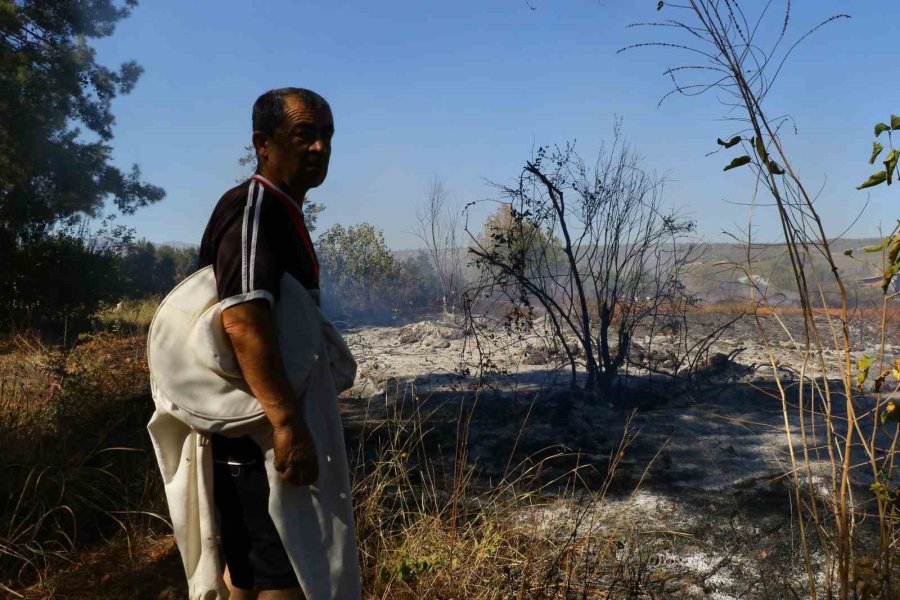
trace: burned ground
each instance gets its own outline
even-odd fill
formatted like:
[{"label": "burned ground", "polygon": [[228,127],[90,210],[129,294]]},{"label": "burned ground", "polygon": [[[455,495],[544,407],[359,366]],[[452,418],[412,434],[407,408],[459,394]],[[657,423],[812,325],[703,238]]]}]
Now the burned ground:
[{"label": "burned ground", "polygon": [[[358,385],[342,399],[350,447],[371,446],[357,456],[375,456],[378,445],[398,434],[397,423],[403,423],[401,435],[418,437],[424,452],[409,459],[412,466],[451,481],[464,462],[480,486],[489,487],[527,480],[541,499],[541,507],[524,518],[549,536],[588,536],[605,526],[645,540],[635,548],[623,537],[622,550],[639,548],[655,590],[664,597],[773,598],[803,593],[805,573],[796,518],[792,511],[791,473],[798,467],[800,480],[828,498],[829,455],[823,403],[798,406],[801,371],[807,386],[818,368],[797,363],[794,336],[803,322],[797,314],[738,320],[708,350],[705,360],[691,376],[666,377],[633,363],[607,398],[589,399],[571,389],[562,357],[547,351],[545,364],[526,364],[541,342],[533,336],[498,333],[490,342],[490,370],[472,369],[478,361],[472,342],[449,323],[423,322],[400,328],[362,328],[348,334],[361,362]],[[865,468],[865,456],[857,445],[851,459],[863,467],[853,470],[852,489],[860,500],[870,496],[871,472]],[[830,381],[835,425],[831,435],[843,438],[846,409],[842,381]],[[872,398],[864,395],[853,399],[866,436],[872,433]],[[694,317],[698,334],[728,320],[729,315],[705,314]],[[800,448],[803,433],[811,440],[808,472]],[[760,339],[759,324],[769,339],[775,369]],[[661,356],[673,351],[663,336],[654,344]],[[792,464],[785,422],[789,425],[796,455]],[[866,335],[869,325],[852,328],[851,335]],[[591,532],[577,526],[590,513]],[[785,404],[778,393],[779,385],[785,389]]]}]

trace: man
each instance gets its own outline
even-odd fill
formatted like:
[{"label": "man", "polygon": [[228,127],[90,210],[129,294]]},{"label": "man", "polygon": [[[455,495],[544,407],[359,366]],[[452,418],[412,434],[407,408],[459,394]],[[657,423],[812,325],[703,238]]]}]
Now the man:
[{"label": "man", "polygon": [[[271,427],[275,469],[283,481],[298,486],[309,486],[319,479],[319,462],[312,432],[305,421],[303,402],[316,401],[297,397],[286,376],[273,318],[273,308],[279,299],[281,278],[286,272],[300,282],[318,300],[319,279],[317,258],[300,210],[308,190],[321,184],[327,175],[334,127],[330,107],[320,95],[298,87],[266,91],[253,106],[253,142],[258,161],[255,177],[225,193],[213,211],[200,246],[200,268],[213,265],[223,324],[248,387],[261,406]],[[226,567],[225,582],[233,599],[292,600],[304,597],[290,559],[269,514],[269,491],[261,448],[248,436],[236,438],[212,435],[214,497]]]}]

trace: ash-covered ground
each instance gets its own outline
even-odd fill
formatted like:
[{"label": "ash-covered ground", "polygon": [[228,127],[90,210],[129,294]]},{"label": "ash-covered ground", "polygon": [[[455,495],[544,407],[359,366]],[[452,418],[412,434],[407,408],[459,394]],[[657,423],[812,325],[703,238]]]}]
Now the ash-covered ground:
[{"label": "ash-covered ground", "polygon": [[[479,486],[495,486],[527,473],[540,490],[541,507],[524,510],[520,521],[536,535],[562,538],[615,533],[621,561],[639,567],[645,598],[802,598],[808,595],[800,532],[792,497],[791,474],[799,468],[799,480],[827,498],[831,495],[830,452],[843,445],[847,406],[840,379],[830,380],[834,429],[824,427],[824,400],[798,402],[800,391],[822,372],[816,360],[803,364],[801,316],[744,317],[729,325],[734,315],[695,314],[687,327],[660,334],[636,336],[630,360],[607,399],[588,400],[570,390],[571,372],[565,360],[538,331],[510,331],[500,326],[475,337],[450,320],[423,321],[400,327],[350,328],[345,334],[360,364],[357,385],[342,398],[350,443],[379,444],[379,436],[390,435],[385,423],[404,419],[417,423],[432,471],[450,478],[459,459],[474,469]],[[852,491],[860,508],[869,508],[871,471],[858,447],[854,449]],[[880,339],[878,323],[855,325],[850,333],[858,355],[876,353]],[[863,395],[853,401],[865,435],[871,435],[873,398]],[[718,330],[703,350],[682,363],[682,370],[676,378],[661,373],[679,363],[683,349],[694,346]],[[825,562],[813,543],[816,577],[825,580]],[[804,466],[802,435],[807,438],[809,469]],[[900,354],[900,347],[887,345],[888,359]],[[829,370],[842,359],[828,352]],[[782,402],[779,386],[784,389],[788,402]],[[686,364],[695,366],[688,378]]]}]

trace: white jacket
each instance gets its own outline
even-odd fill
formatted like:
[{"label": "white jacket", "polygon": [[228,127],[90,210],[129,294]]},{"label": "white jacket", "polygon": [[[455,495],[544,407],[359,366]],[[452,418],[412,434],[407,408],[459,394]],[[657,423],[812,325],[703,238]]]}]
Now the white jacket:
[{"label": "white jacket", "polygon": [[[319,479],[312,486],[298,486],[283,482],[274,468],[271,429],[266,422],[228,428],[218,432],[228,435],[251,435],[263,450],[270,489],[269,511],[307,600],[359,600],[361,596],[360,572],[357,552],[350,482],[337,394],[352,386],[356,365],[339,334],[327,320],[323,320],[323,348],[313,360],[303,403],[307,422],[314,439],[319,459]],[[190,600],[225,600],[229,595],[223,583],[223,563],[219,556],[213,495],[212,450],[205,432],[192,428],[190,419],[164,395],[151,377],[151,389],[156,409],[148,427],[163,479],[175,536],[187,577]]]}]

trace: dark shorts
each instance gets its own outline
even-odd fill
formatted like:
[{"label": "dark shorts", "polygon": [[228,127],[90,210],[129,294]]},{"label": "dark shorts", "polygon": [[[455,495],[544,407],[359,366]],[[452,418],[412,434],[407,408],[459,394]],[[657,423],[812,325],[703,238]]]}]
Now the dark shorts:
[{"label": "dark shorts", "polygon": [[230,438],[213,434],[211,438],[214,461],[214,497],[223,553],[234,587],[247,590],[270,590],[296,588],[299,584],[268,510],[269,487],[265,467],[265,459],[258,445],[250,437]]}]

